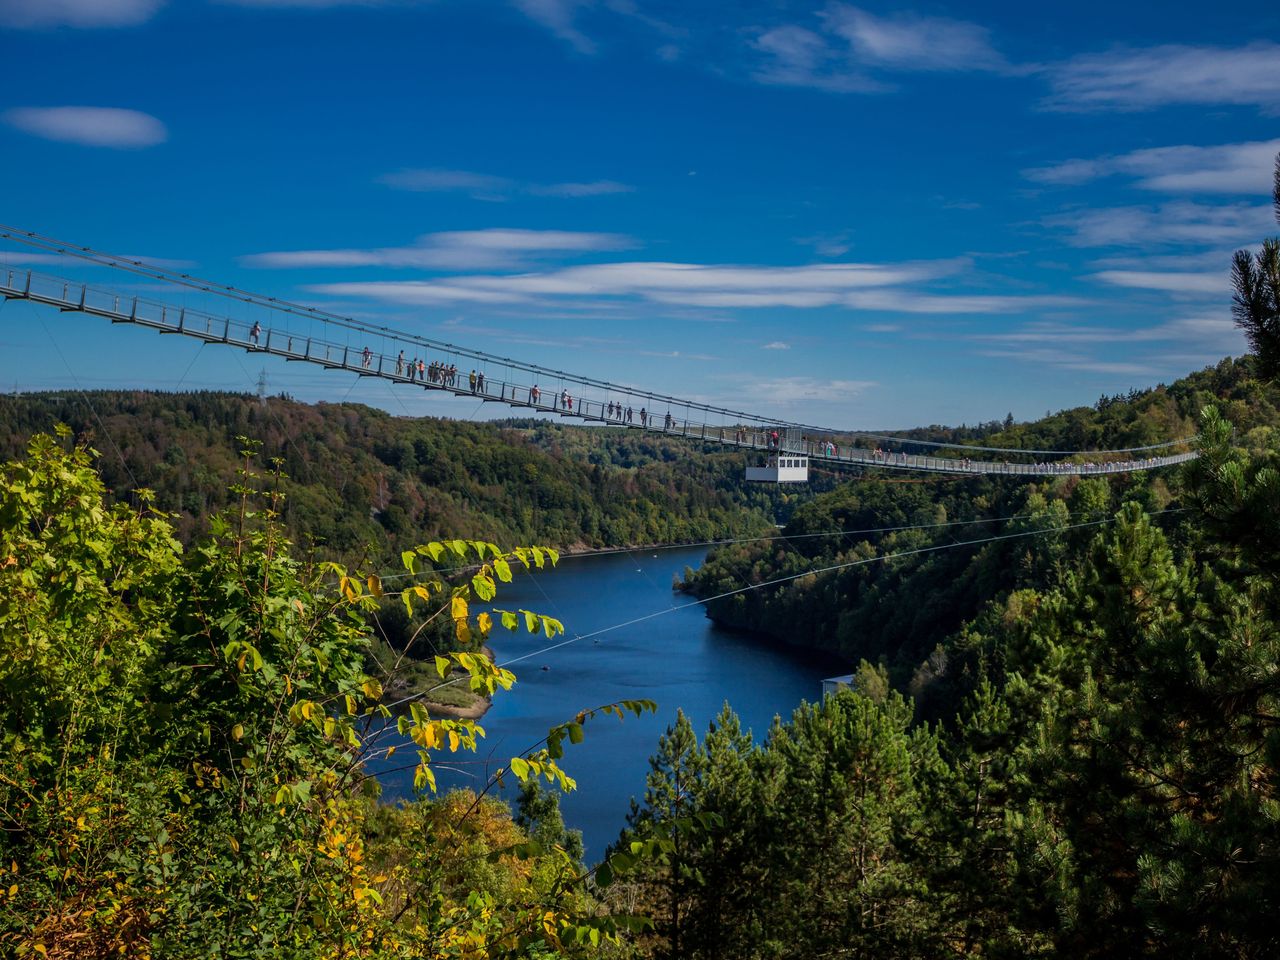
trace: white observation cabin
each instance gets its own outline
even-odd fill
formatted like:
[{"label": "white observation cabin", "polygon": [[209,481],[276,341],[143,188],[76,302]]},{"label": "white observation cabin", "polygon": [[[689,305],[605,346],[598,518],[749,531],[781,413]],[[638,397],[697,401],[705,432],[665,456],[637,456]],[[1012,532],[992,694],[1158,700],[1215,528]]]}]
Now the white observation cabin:
[{"label": "white observation cabin", "polygon": [[746,481],[781,483],[804,483],[808,481],[808,457],[803,451],[804,442],[800,429],[793,426],[777,430],[777,443],[775,447],[771,440],[769,455],[762,464],[747,465],[745,476]]}]

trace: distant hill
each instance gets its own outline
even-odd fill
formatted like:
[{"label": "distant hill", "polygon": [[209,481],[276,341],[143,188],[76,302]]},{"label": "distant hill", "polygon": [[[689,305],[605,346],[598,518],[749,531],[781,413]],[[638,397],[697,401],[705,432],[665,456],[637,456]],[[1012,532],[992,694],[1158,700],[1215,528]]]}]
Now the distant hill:
[{"label": "distant hill", "polygon": [[180,513],[177,527],[185,540],[204,529],[209,515],[229,505],[243,436],[262,442],[258,469],[279,456],[290,478],[284,518],[294,538],[320,537],[328,552],[345,559],[397,557],[406,546],[441,537],[467,536],[503,543],[543,543],[569,549],[708,540],[763,532],[788,517],[797,492],[744,483],[743,455],[636,431],[568,426],[546,421],[472,422],[432,418],[404,418],[358,404],[305,404],[286,399],[211,392],[163,393],[136,391],[0,396],[0,458],[16,458],[32,435],[63,421],[100,451],[100,470],[109,489],[123,499],[137,486],[154,489],[159,508]]}]

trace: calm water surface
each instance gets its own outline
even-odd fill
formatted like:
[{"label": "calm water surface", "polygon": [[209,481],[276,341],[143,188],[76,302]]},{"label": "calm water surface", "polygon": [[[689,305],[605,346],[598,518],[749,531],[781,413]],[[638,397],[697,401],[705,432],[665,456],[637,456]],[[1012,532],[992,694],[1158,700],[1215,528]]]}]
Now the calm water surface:
[{"label": "calm water surface", "polygon": [[[533,745],[549,727],[571,718],[577,711],[621,699],[646,698],[658,701],[658,715],[597,718],[586,725],[583,744],[567,745],[562,765],[578,782],[578,790],[561,799],[567,825],[583,830],[589,859],[600,856],[624,824],[631,796],[642,797],[649,758],[661,734],[682,707],[701,737],[726,699],[759,740],[776,714],[788,715],[801,701],[819,698],[822,678],[847,671],[843,664],[813,652],[779,648],[717,628],[696,605],[530,657],[512,666],[519,680],[509,692],[500,692],[480,723],[486,731],[480,762],[453,772],[436,768],[441,790],[456,786],[483,787],[485,773]],[[563,559],[557,570],[518,577],[511,585],[500,585],[498,606],[530,609],[564,621],[567,637],[586,634],[689,602],[690,596],[671,592],[672,575],[702,562],[706,548],[683,549]],[[491,644],[500,663],[532,653],[548,645],[546,638],[497,630]],[[414,754],[399,751],[390,764],[374,765],[386,798],[405,797],[411,793],[412,771],[393,769]]]}]

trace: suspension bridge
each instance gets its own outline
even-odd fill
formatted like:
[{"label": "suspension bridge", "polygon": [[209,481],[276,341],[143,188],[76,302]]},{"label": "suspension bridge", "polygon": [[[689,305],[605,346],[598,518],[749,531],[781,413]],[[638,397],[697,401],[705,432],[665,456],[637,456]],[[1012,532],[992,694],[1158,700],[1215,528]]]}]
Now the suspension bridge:
[{"label": "suspension bridge", "polygon": [[[1198,456],[1187,438],[1143,447],[1091,451],[1037,450],[947,444],[816,426],[776,419],[552,369],[360,321],[315,308],[200,279],[129,258],[123,258],[9,228],[0,228],[0,237],[73,259],[124,271],[255,308],[262,315],[252,320],[121,292],[30,270],[0,268],[0,296],[197,340],[383,380],[405,388],[439,392],[595,424],[642,431],[760,452],[768,461],[763,473],[780,480],[811,462],[960,475],[1100,475],[1149,470],[1185,462]],[[947,456],[906,452],[902,447],[956,450],[960,455]]]}]

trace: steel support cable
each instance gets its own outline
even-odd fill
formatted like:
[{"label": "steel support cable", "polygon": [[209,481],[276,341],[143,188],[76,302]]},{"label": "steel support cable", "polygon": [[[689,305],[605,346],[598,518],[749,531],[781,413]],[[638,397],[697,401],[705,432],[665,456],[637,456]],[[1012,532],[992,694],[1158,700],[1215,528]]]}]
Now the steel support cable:
[{"label": "steel support cable", "polygon": [[361,322],[354,319],[280,298],[257,294],[232,286],[160,268],[140,260],[114,255],[0,224],[0,237],[112,268],[126,271],[239,301],[336,325],[372,336],[406,342],[487,363],[491,362],[536,375],[555,377],[578,384],[626,393],[631,396],[742,419],[748,422],[793,427],[814,433],[861,438],[891,443],[910,444],[935,448],[1032,455],[1069,456],[1073,455],[1141,452],[1191,442],[1191,437],[1149,445],[1101,450],[1051,450],[985,446],[922,440],[841,428],[826,427],[754,415],[746,412],[692,401],[514,360],[397,330],[388,326]]},{"label": "steel support cable", "polygon": [[[881,527],[834,530],[812,533],[785,535],[766,534],[758,536],[722,539],[674,544],[663,544],[632,547],[610,548],[602,550],[560,554],[560,561],[618,555],[635,551],[666,551],[691,548],[733,545],[744,543],[769,542],[854,536],[859,535],[934,529],[989,523],[995,523],[1034,518],[1035,514],[1016,514],[1000,517],[947,521],[925,524],[912,524]],[[482,561],[426,571],[430,573],[449,573],[478,569],[483,565]],[[408,578],[417,575],[404,572],[395,572],[377,576],[383,582]],[[1068,513],[1068,517],[1081,516],[1081,513]]]},{"label": "steel support cable", "polygon": [[[467,357],[482,363],[491,362],[543,377],[558,378],[573,383],[604,389],[611,389],[654,402],[684,404],[684,400],[664,394],[516,360],[403,331],[387,326],[362,322],[348,317],[283,299],[250,292],[233,286],[170,271],[139,260],[114,255],[0,224],[0,239],[8,239],[60,255],[74,257],[99,265],[194,289],[240,302],[251,304],[377,337],[388,337],[459,357]],[[700,409],[730,417],[744,418],[750,421],[815,429],[824,429],[706,404],[692,404]]]}]

